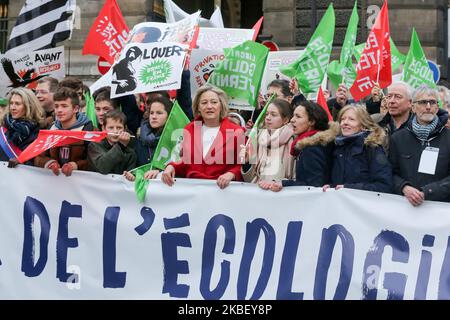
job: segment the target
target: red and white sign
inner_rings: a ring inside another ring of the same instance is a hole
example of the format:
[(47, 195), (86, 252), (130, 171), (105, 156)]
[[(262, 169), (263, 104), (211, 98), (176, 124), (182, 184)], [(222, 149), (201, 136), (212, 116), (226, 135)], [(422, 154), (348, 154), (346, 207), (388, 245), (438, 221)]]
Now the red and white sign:
[(18, 158), (19, 163), (23, 163), (37, 156), (50, 148), (67, 145), (77, 142), (81, 140), (95, 142), (100, 142), (107, 136), (107, 132), (93, 131), (83, 131), (61, 130), (40, 130), (37, 138), (22, 152)]
[(105, 58), (101, 57), (98, 58), (97, 66), (100, 73), (101, 74), (103, 75), (107, 73), (111, 67), (111, 65)]
[(270, 49), (270, 51), (279, 51), (279, 47), (278, 46), (275, 42), (267, 40), (263, 41), (260, 43), (262, 44)]

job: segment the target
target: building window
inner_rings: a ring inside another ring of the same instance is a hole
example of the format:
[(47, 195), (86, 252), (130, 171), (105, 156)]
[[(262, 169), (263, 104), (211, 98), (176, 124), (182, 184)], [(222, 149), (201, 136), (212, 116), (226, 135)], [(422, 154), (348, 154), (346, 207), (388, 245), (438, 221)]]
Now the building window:
[(152, 0), (148, 2), (149, 8), (147, 16), (147, 21), (160, 22), (165, 22), (165, 16), (164, 11), (163, 0)]
[(4, 1), (0, 1), (0, 50), (3, 54), (4, 53), (6, 49), (8, 33), (8, 3)]

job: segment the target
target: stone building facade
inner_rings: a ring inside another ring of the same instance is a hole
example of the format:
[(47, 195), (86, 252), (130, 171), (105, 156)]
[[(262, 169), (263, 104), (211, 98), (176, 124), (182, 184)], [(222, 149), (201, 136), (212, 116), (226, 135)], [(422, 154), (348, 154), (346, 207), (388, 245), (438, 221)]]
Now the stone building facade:
[[(177, 4), (187, 12), (193, 12), (200, 9), (207, 18), (212, 13), (215, 5), (221, 6), (225, 27), (250, 28), (260, 16), (264, 15), (262, 38), (270, 38), (285, 50), (305, 47), (315, 27), (319, 22), (329, 3), (333, 2), (336, 14), (336, 29), (333, 53), (334, 58), (338, 58), (354, 0), (234, 0), (174, 0)], [(391, 35), (400, 51), (406, 54), (408, 50), (412, 27), (416, 28), (428, 59), (435, 61), (441, 66), (441, 78), (447, 79), (448, 71), (448, 16), (449, 0), (389, 0), (389, 11)], [(71, 75), (77, 75), (90, 82), (99, 77), (95, 56), (81, 56), (81, 50), (88, 32), (105, 0), (79, 0), (75, 26), (72, 39), (64, 42), (66, 50), (66, 70)], [(117, 0), (129, 27), (143, 21), (158, 20), (163, 18), (162, 0)], [(382, 4), (383, 0), (357, 0), (360, 22), (357, 43), (365, 42), (369, 28)], [(7, 13), (8, 29), (11, 29), (25, 0), (9, 1)], [(8, 0), (0, 0), (0, 2), (8, 3)]]

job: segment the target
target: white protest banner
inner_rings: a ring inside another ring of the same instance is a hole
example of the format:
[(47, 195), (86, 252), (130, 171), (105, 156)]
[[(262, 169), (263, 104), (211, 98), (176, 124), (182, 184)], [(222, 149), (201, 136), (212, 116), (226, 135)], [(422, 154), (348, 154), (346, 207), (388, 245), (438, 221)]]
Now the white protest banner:
[(224, 190), (219, 189), (215, 181), (178, 179), (172, 188), (157, 180), (151, 180), (144, 204), (136, 203), (133, 184), (118, 175), (101, 175), (96, 173), (75, 171), (71, 177), (53, 175), (50, 170), (23, 166), (12, 169), (0, 162), (0, 202), (0, 270), (1, 282), (0, 299), (298, 299), (450, 299), (450, 203), (427, 202), (413, 208), (404, 197), (349, 189), (323, 191), (319, 188), (289, 187), (276, 194), (262, 190), (255, 185), (233, 182)]
[(112, 69), (111, 67), (108, 71), (90, 86), (89, 89), (92, 95), (96, 90), (97, 90), (105, 86), (111, 86), (112, 73)]
[(252, 40), (254, 33), (254, 29), (246, 29), (224, 28), (210, 28), (200, 27), (197, 42), (196, 49), (215, 50), (222, 50), (225, 48), (229, 48), (234, 47), (248, 40)]
[(134, 26), (130, 33), (130, 39), (129, 43), (139, 43), (162, 42), (176, 42), (182, 44), (186, 44), (190, 46), (193, 42), (194, 46), (196, 41), (195, 34), (196, 27), (198, 24), (198, 20), (200, 16), (200, 12), (197, 12), (179, 21), (172, 23), (146, 22), (140, 23)]
[(112, 66), (112, 86), (111, 97), (113, 98), (131, 94), (165, 90), (179, 89), (181, 85), (181, 76), (183, 68), (183, 64), (188, 46), (172, 42), (154, 42), (152, 43), (129, 43), (121, 53), (119, 61)]
[(189, 70), (190, 68), (190, 77), (191, 95), (194, 96), (199, 87), (203, 86), (208, 80), (211, 74), (219, 62), (224, 60), (225, 56), (224, 55), (223, 50), (213, 50), (197, 49), (193, 49), (191, 56)]
[(14, 87), (25, 87), (33, 89), (37, 86), (37, 81), (42, 78), (47, 76), (51, 76), (58, 79), (64, 78), (65, 72), (64, 47), (60, 46), (55, 48), (35, 51), (28, 53), (6, 53), (0, 56), (0, 60), (2, 65), (0, 69), (0, 96), (5, 97), (8, 92)]
[[(171, 0), (164, 0), (164, 7), (166, 22), (171, 23), (181, 20), (190, 15), (184, 11)], [(216, 5), (216, 8), (210, 18), (211, 19), (207, 19), (200, 17), (199, 22), (200, 26), (208, 27), (223, 28), (224, 26), (220, 7)]]
[[(209, 77), (219, 62), (224, 60), (224, 53), (223, 49), (234, 47), (248, 40), (252, 40), (254, 29), (213, 28), (200, 27), (196, 48), (192, 50), (190, 65), (191, 79), (190, 78), (191, 90), (191, 95), (194, 96), (198, 88), (206, 83)], [(230, 108), (235, 109), (254, 110), (245, 99), (240, 99), (229, 97), (229, 104)]]
[(279, 68), (282, 66), (288, 65), (295, 61), (305, 50), (293, 50), (289, 51), (270, 51), (267, 58), (266, 65), (263, 75), (261, 83), (261, 87), (260, 91), (263, 96), (267, 93), (267, 85), (272, 81), (278, 79), (285, 79), (290, 81), (291, 79), (280, 72)]

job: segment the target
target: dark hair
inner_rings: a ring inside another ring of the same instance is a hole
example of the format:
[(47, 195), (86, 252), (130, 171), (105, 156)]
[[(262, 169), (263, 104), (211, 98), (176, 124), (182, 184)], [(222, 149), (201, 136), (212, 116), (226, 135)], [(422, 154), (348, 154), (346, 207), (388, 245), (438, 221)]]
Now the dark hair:
[(314, 102), (310, 101), (301, 101), (297, 107), (303, 106), (308, 116), (309, 121), (314, 121), (314, 129), (317, 130), (325, 130), (329, 128), (328, 121), (328, 116), (325, 110), (318, 104)]
[(281, 89), (282, 94), (286, 97), (290, 97), (293, 95), (289, 87), (289, 81), (284, 79), (276, 79), (272, 81), (271, 81), (267, 87), (267, 88), (272, 87), (276, 87)]
[(164, 107), (164, 108), (168, 115), (169, 114), (170, 114), (173, 104), (169, 99), (163, 96), (156, 96), (152, 98), (147, 100), (146, 107), (146, 109), (143, 117), (144, 119), (148, 119), (149, 118), (151, 105), (156, 102), (161, 103)]
[(53, 100), (56, 102), (57, 101), (63, 101), (69, 98), (71, 99), (71, 101), (72, 105), (76, 106), (80, 106), (79, 96), (78, 95), (76, 91), (70, 88), (66, 87), (60, 87), (54, 94)]
[(58, 81), (57, 79), (53, 77), (48, 76), (43, 78), (42, 78), (37, 81), (37, 84), (46, 83), (47, 83), (49, 87), (49, 91), (52, 93), (55, 93), (58, 87)]
[(114, 109), (119, 109), (119, 106), (116, 100), (111, 99), (111, 89), (109, 86), (105, 86), (98, 89), (93, 93), (93, 98), (95, 103), (97, 103), (103, 101), (108, 101)]
[(277, 98), (272, 101), (271, 104), (274, 104), (277, 108), (279, 112), (281, 117), (284, 119), (291, 119), (293, 114), (293, 110), (291, 106), (287, 101), (283, 99)]
[(119, 120), (124, 126), (125, 128), (126, 126), (127, 120), (126, 116), (122, 111), (118, 110), (111, 110), (109, 111), (103, 115), (103, 126), (106, 127), (107, 119)]
[(86, 94), (90, 94), (90, 89), (87, 85), (83, 84), (83, 93)]
[(81, 79), (74, 77), (65, 77), (64, 79), (59, 82), (58, 87), (59, 88), (65, 87), (70, 88), (76, 91), (82, 89), (83, 89), (83, 83)]
[(161, 97), (161, 96), (166, 98), (170, 100), (170, 97), (168, 91), (164, 90), (160, 90), (162, 91), (155, 91), (146, 93), (146, 105), (148, 105), (148, 103), (151, 99), (152, 100), (157, 97)]

